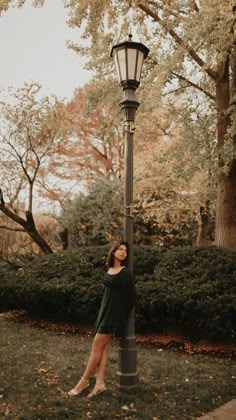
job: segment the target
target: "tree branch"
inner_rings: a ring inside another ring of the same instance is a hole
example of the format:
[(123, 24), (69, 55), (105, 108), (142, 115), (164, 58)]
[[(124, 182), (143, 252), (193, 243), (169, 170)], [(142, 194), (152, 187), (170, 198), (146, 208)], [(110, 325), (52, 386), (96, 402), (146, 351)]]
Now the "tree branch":
[[(216, 99), (216, 97), (209, 92), (210, 91), (205, 90), (198, 85), (193, 82), (185, 77), (176, 73), (172, 71), (171, 74), (180, 79), (186, 82), (188, 86), (185, 86), (185, 88), (192, 86), (193, 87), (200, 91), (210, 98), (210, 99), (215, 101)], [(158, 62), (152, 57), (148, 57), (148, 60), (151, 61), (156, 65), (158, 65)], [(178, 90), (180, 89), (175, 89), (174, 91), (168, 92), (163, 96), (165, 96)]]
[(27, 226), (26, 221), (6, 207), (4, 200), (3, 195), (1, 188), (0, 189), (0, 211), (1, 211), (8, 217), (12, 220), (19, 224), (25, 229), (27, 228)]
[(11, 208), (14, 208), (14, 204), (15, 202), (18, 198), (20, 192), (22, 188), (22, 187), (24, 180), (22, 175), (21, 177), (17, 187), (16, 188), (14, 196), (11, 198), (10, 199), (10, 204)]
[(28, 226), (28, 229), (29, 227), (31, 231), (36, 231), (35, 223), (31, 211), (27, 211), (25, 212)]
[[(172, 72), (173, 75), (179, 79), (185, 81), (189, 86), (189, 87), (191, 86), (197, 89), (203, 93), (207, 96), (212, 100), (215, 101), (216, 99), (216, 97), (209, 92), (202, 88), (198, 85), (193, 82), (185, 77), (174, 72)], [(186, 87), (188, 87), (187, 85)]]
[(22, 228), (23, 229), (17, 228), (12, 228), (6, 225), (0, 225), (0, 229), (4, 229), (9, 231), (20, 232), (26, 233), (26, 231)]
[(172, 29), (168, 28), (167, 26), (157, 13), (153, 12), (147, 5), (142, 3), (138, 3), (138, 7), (146, 13), (146, 14), (150, 16), (157, 22), (168, 32), (178, 45), (182, 46), (189, 54), (194, 61), (202, 68), (205, 67), (204, 70), (211, 78), (215, 81), (217, 77), (217, 72), (210, 68), (205, 68), (206, 64), (196, 52), (195, 50), (185, 43), (183, 39)]
[(193, 0), (193, 9), (197, 12), (199, 12), (199, 8), (198, 5), (197, 5), (195, 0)]
[(178, 93), (176, 92), (182, 91), (188, 87), (189, 86), (184, 86), (177, 88), (167, 92), (161, 95), (164, 96), (162, 97), (167, 96), (173, 93)]
[(39, 247), (45, 254), (49, 254), (53, 253), (53, 252), (51, 248), (43, 238), (37, 231), (34, 221), (32, 213), (29, 211), (26, 212), (26, 220), (23, 219), (13, 212), (7, 207), (6, 206), (3, 198), (3, 194), (1, 188), (0, 189), (0, 211), (2, 211), (5, 215), (18, 224), (23, 227), (24, 230)]
[[(28, 180), (29, 183), (31, 184), (32, 181), (29, 174), (28, 173), (23, 161), (23, 157), (19, 154), (17, 150), (13, 145), (10, 140), (8, 141), (6, 140), (7, 143), (15, 153), (15, 156), (14, 156), (14, 153), (13, 155), (14, 157), (16, 156), (18, 158), (18, 162), (19, 161), (23, 171), (25, 175)], [(23, 155), (23, 156), (28, 152), (28, 148)]]

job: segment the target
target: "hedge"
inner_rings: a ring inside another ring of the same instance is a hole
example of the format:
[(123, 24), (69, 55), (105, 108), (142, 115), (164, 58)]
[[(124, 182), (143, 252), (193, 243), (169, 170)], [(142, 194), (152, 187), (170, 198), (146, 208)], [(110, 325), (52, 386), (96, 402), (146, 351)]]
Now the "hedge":
[[(175, 331), (180, 332), (195, 340), (202, 338), (224, 342), (235, 342), (236, 332), (236, 251), (213, 247), (188, 247), (163, 250), (143, 246), (135, 248), (135, 275), (138, 297), (136, 311), (136, 326), (138, 331), (151, 333)], [(33, 315), (56, 321), (74, 322), (89, 325), (94, 323), (100, 304), (103, 291), (101, 282), (106, 269), (105, 259), (108, 248), (105, 246), (80, 248), (76, 251), (71, 251), (40, 257), (17, 257), (10, 263), (0, 260), (0, 312), (16, 309), (26, 310)]]

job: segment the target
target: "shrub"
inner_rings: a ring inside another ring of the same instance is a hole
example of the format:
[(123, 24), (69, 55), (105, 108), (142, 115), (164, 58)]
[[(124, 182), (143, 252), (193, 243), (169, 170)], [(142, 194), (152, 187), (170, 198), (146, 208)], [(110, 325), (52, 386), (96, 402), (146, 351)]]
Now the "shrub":
[[(236, 288), (236, 252), (215, 247), (202, 248), (196, 247), (175, 248), (170, 250), (159, 250), (144, 246), (135, 248), (135, 277), (138, 295), (136, 312), (137, 320), (137, 329), (144, 332), (166, 332), (170, 330), (188, 334), (193, 341), (203, 338), (232, 342), (235, 338)], [(18, 259), (10, 265), (5, 262), (0, 262), (0, 310), (24, 309), (32, 314), (59, 321), (72, 321), (92, 325), (95, 320), (100, 304), (103, 291), (101, 282), (106, 270), (105, 258), (108, 250), (107, 246), (81, 248), (72, 252), (68, 251), (43, 257), (25, 258)]]
[(236, 252), (213, 247), (202, 248), (187, 247), (173, 249), (164, 253), (154, 273), (145, 284), (141, 281), (138, 288), (141, 298), (138, 302), (137, 309), (138, 316), (141, 316), (142, 327), (149, 328), (159, 331), (167, 328), (180, 329), (195, 339), (206, 337), (213, 339), (221, 338), (227, 341), (235, 340), (235, 326), (234, 322), (236, 310)]

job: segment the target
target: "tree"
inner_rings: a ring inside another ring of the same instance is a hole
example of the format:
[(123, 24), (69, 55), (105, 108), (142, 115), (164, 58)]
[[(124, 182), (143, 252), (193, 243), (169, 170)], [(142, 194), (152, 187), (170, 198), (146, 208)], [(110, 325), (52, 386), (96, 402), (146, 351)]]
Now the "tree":
[[(40, 88), (38, 84), (26, 84), (23, 88), (18, 90), (13, 96), (14, 104), (1, 103), (1, 125), (2, 153), (1, 157), (3, 170), (1, 174), (0, 185), (0, 211), (15, 223), (15, 228), (18, 232), (21, 225), (21, 231), (28, 234), (44, 253), (53, 253), (52, 249), (37, 230), (33, 214), (33, 207), (34, 191), (38, 176), (48, 170), (48, 163), (59, 146), (64, 136), (67, 129), (64, 104), (55, 99), (43, 98), (39, 100), (37, 98)], [(15, 203), (24, 202), (28, 193), (28, 203), (22, 209), (25, 207), (25, 220), (22, 216), (22, 210)], [(4, 193), (9, 197), (7, 205), (4, 197)], [(14, 182), (13, 177), (17, 173), (19, 177)], [(9, 183), (11, 175), (11, 189), (9, 189)], [(10, 229), (6, 224), (5, 229)]]
[[(189, 0), (180, 1), (176, 0), (171, 1), (161, 0), (148, 1), (126, 0), (109, 2), (103, 0), (98, 3), (90, 0), (79, 2), (75, 0), (66, 1), (66, 6), (70, 8), (71, 16), (70, 25), (84, 28), (84, 38), (92, 41), (85, 46), (70, 45), (78, 52), (84, 54), (90, 59), (87, 66), (92, 66), (102, 74), (108, 74), (111, 70), (111, 63), (108, 59), (109, 47), (115, 42), (114, 33), (120, 38), (121, 33), (127, 33), (128, 24), (130, 19), (152, 50), (146, 68), (147, 84), (152, 87), (152, 91), (162, 92), (174, 91), (178, 93), (188, 90), (198, 104), (202, 104), (206, 115), (208, 106), (214, 106), (218, 162), (217, 174), (216, 237), (215, 241), (217, 245), (236, 248), (236, 173), (235, 130), (236, 126), (235, 109), (236, 71), (235, 20), (235, 7), (227, 0), (213, 0), (209, 2)], [(182, 95), (181, 101), (187, 103), (189, 98)], [(100, 43), (95, 42), (99, 38)]]
[(123, 202), (120, 181), (115, 178), (112, 180), (107, 177), (103, 177), (95, 180), (91, 183), (90, 188), (87, 194), (82, 193), (75, 197), (64, 205), (60, 217), (58, 218), (60, 227), (67, 227), (69, 234), (69, 243), (72, 248), (84, 245), (101, 245), (108, 242), (116, 237), (120, 237), (122, 231), (123, 213), (122, 215)]
[[(191, 243), (195, 242), (197, 234), (196, 230), (198, 221), (200, 230), (201, 226), (198, 207), (203, 205), (208, 199), (210, 207), (215, 200), (215, 189), (211, 182), (211, 178), (206, 165), (203, 164), (202, 154), (202, 142), (195, 142), (195, 147), (192, 151), (193, 138), (200, 138), (202, 128), (192, 124), (191, 137), (189, 138), (186, 128), (179, 118), (179, 122), (175, 116), (176, 110), (169, 106), (160, 105), (153, 99), (150, 104), (144, 100), (140, 110), (140, 117), (135, 136), (135, 202), (136, 216), (135, 223), (142, 223), (145, 232), (147, 228), (151, 232), (156, 243), (168, 245), (170, 244)], [(199, 158), (195, 158), (196, 154)]]
[(121, 122), (121, 116), (117, 104), (119, 96), (119, 92), (116, 82), (109, 80), (90, 83), (75, 91), (74, 97), (68, 105), (67, 109), (72, 122), (71, 127), (72, 135), (70, 141), (65, 150), (61, 150), (61, 154), (68, 158), (69, 170), (74, 179), (89, 180), (99, 177), (109, 176), (112, 177), (120, 177), (123, 169), (123, 157), (124, 153), (123, 138), (123, 128)]
[[(29, 235), (26, 235), (25, 231), (23, 231), (21, 227), (17, 228), (16, 224), (10, 219), (2, 213), (0, 216), (0, 256), (4, 258), (9, 258), (13, 254), (25, 254), (38, 255), (40, 252), (38, 245), (33, 241)], [(56, 226), (56, 218), (49, 215), (34, 215), (35, 224), (38, 232), (44, 239), (52, 250), (61, 249), (61, 244), (59, 245), (57, 240), (55, 236)]]
[(118, 89), (117, 84), (110, 80), (105, 80), (101, 82), (92, 82), (75, 91), (72, 101), (67, 104), (66, 109), (68, 128), (68, 135), (61, 141), (48, 165), (48, 169), (40, 178), (40, 194), (50, 200), (58, 201), (62, 207), (67, 200), (79, 191), (85, 191), (93, 180), (99, 177), (107, 176), (111, 178), (118, 178), (122, 175), (124, 155), (123, 134), (123, 126), (121, 123), (121, 115), (116, 105), (118, 100)]

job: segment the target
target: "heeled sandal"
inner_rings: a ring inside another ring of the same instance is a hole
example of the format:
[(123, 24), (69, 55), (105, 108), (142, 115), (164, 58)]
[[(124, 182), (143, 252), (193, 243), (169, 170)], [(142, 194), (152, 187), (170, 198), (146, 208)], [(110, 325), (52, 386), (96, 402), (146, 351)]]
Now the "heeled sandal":
[(92, 398), (97, 396), (106, 391), (107, 388), (106, 387), (104, 382), (99, 382), (97, 383), (96, 383), (92, 392), (88, 394), (87, 398)]
[(89, 387), (89, 381), (82, 379), (80, 379), (80, 380), (76, 386), (71, 390), (68, 393), (69, 396), (76, 396), (82, 393), (83, 391)]

